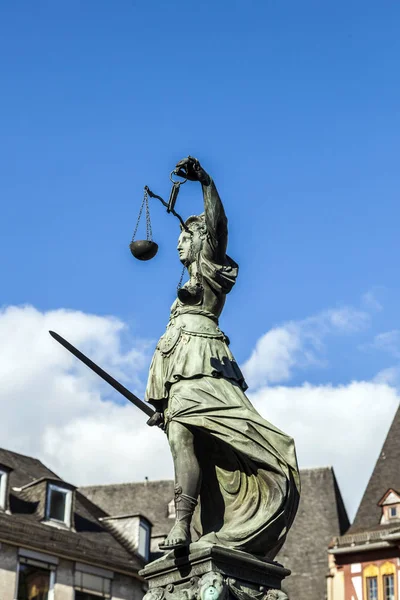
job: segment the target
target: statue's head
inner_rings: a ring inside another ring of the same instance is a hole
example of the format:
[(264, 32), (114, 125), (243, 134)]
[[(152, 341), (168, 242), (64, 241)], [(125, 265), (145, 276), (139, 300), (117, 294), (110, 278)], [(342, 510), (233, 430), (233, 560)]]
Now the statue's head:
[(206, 229), (205, 216), (204, 213), (202, 215), (189, 217), (185, 223), (187, 229), (181, 228), (181, 233), (179, 237), (177, 249), (179, 254), (180, 261), (187, 267), (193, 262), (201, 250), (206, 234)]

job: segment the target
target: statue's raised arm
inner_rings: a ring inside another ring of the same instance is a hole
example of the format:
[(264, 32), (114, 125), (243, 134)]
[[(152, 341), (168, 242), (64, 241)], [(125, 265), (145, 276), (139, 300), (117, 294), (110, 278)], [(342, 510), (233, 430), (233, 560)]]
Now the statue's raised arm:
[(210, 176), (203, 168), (197, 159), (190, 156), (180, 161), (176, 166), (179, 175), (193, 181), (199, 181), (202, 186), (204, 205), (205, 222), (209, 240), (209, 244), (203, 249), (207, 253), (212, 255), (208, 258), (213, 258), (216, 262), (223, 263), (226, 251), (228, 238), (227, 219), (223, 205), (214, 182)]

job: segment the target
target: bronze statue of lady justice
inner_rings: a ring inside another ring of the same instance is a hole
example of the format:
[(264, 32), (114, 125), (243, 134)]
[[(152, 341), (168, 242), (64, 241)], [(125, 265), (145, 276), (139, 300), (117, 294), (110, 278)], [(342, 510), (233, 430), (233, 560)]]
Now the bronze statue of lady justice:
[[(277, 554), (293, 521), (298, 505), (300, 484), (294, 444), (293, 440), (261, 417), (245, 395), (247, 384), (230, 350), (228, 337), (219, 329), (218, 320), (224, 307), (227, 294), (231, 291), (238, 275), (238, 265), (226, 254), (228, 237), (227, 218), (214, 182), (195, 158), (189, 157), (178, 162), (175, 173), (183, 178), (201, 183), (205, 212), (181, 222), (178, 250), (180, 260), (189, 272), (190, 280), (178, 290), (178, 296), (172, 306), (166, 331), (158, 343), (151, 363), (145, 399), (157, 409), (147, 424), (162, 426), (166, 431), (174, 462), (176, 521), (160, 549), (167, 550), (189, 545), (191, 541), (191, 523), (200, 536), (198, 544), (217, 544), (272, 558)], [(200, 500), (200, 508), (192, 524), (192, 517)]]
[(204, 202), (204, 214), (190, 217), (184, 222), (174, 208), (182, 181), (174, 181), (168, 203), (146, 188), (134, 237), (144, 208), (146, 209), (147, 240), (131, 241), (131, 253), (142, 261), (154, 257), (158, 247), (152, 240), (148, 196), (158, 198), (181, 222), (178, 250), (180, 260), (189, 272), (190, 280), (178, 289), (178, 296), (172, 306), (166, 331), (158, 343), (151, 363), (145, 399), (155, 407), (154, 411), (107, 373), (58, 334), (50, 332), (55, 339), (150, 417), (148, 425), (161, 427), (166, 431), (174, 463), (176, 521), (160, 549), (170, 550), (191, 545), (191, 526), (198, 534), (197, 546), (216, 545), (245, 551), (255, 555), (272, 559), (280, 549), (293, 522), (299, 502), (300, 485), (294, 441), (260, 416), (245, 395), (247, 387), (243, 376), (229, 348), (229, 340), (219, 327), (218, 321), (228, 294), (235, 285), (239, 266), (226, 254), (228, 235), (226, 214), (214, 182), (194, 157), (188, 157), (178, 163), (174, 173), (185, 179), (201, 183)]

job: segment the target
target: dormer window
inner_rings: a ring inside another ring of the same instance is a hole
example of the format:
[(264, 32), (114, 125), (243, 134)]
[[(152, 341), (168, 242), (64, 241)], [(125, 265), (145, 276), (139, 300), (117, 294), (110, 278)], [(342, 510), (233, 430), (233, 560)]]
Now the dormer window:
[(63, 523), (69, 527), (71, 526), (72, 490), (66, 489), (49, 482), (47, 490), (46, 515), (46, 519), (50, 521), (54, 521), (58, 523)]
[(0, 467), (0, 510), (6, 510), (7, 506), (7, 498), (8, 478), (9, 472)]
[(382, 509), (381, 524), (385, 524), (389, 523), (393, 521), (400, 520), (400, 496), (394, 489), (389, 489), (383, 497), (378, 504)]
[(129, 551), (137, 553), (143, 560), (148, 561), (150, 552), (151, 529), (152, 525), (148, 519), (139, 514), (129, 514), (116, 516), (100, 517), (99, 521), (104, 524), (111, 533), (117, 536), (117, 538)]

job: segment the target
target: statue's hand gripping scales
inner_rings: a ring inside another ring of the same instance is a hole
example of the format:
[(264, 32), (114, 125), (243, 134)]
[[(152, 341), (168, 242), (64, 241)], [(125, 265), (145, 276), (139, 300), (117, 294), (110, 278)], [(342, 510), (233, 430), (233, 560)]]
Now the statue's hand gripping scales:
[[(157, 413), (149, 420), (149, 425), (163, 425), (166, 430), (174, 462), (176, 522), (161, 548), (170, 549), (188, 545), (191, 541), (190, 530), (192, 525), (200, 536), (198, 544), (216, 544), (274, 558), (283, 542), (297, 510), (300, 484), (293, 440), (261, 417), (245, 395), (246, 385), (244, 378), (229, 348), (229, 340), (219, 328), (218, 320), (224, 306), (226, 297), (236, 282), (239, 267), (226, 253), (228, 235), (225, 211), (213, 181), (196, 159), (189, 157), (177, 163), (178, 174), (201, 184), (204, 198), (204, 214), (188, 218), (178, 240), (178, 251), (181, 262), (187, 267), (190, 279), (178, 292), (178, 297), (173, 304), (166, 331), (157, 344), (151, 365), (145, 399), (155, 406)], [(192, 517), (200, 499), (200, 506), (192, 523)]]

